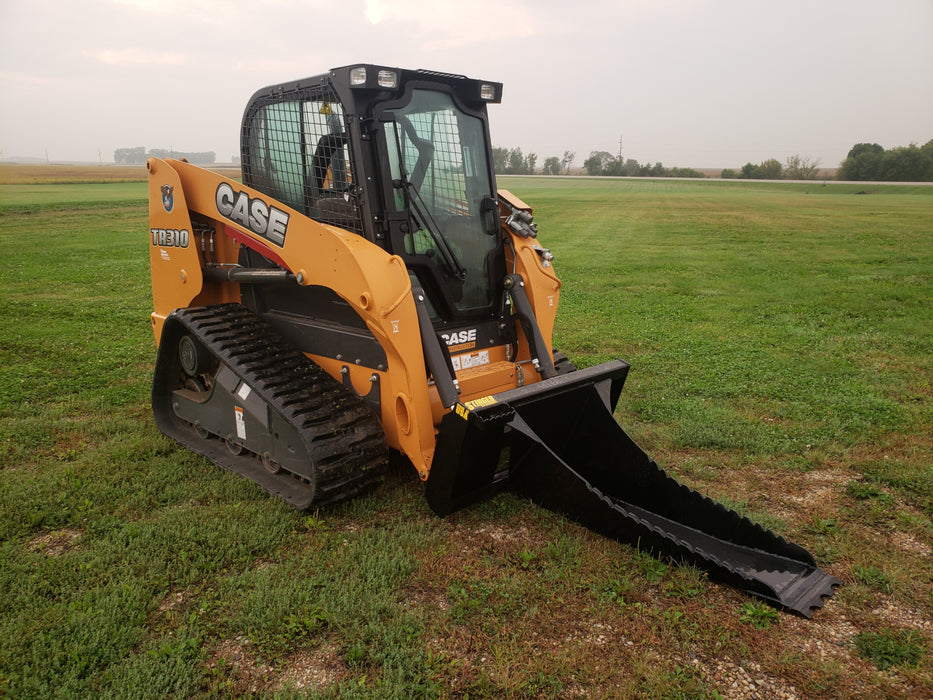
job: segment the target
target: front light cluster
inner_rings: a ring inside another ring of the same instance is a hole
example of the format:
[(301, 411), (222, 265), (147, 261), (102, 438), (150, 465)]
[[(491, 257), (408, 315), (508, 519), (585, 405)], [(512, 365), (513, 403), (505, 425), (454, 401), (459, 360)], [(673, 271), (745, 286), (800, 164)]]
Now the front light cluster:
[[(376, 82), (378, 87), (386, 89), (395, 89), (398, 85), (398, 76), (395, 71), (384, 69), (379, 69), (376, 76)], [(366, 86), (368, 77), (366, 66), (351, 68), (350, 75), (350, 86)]]

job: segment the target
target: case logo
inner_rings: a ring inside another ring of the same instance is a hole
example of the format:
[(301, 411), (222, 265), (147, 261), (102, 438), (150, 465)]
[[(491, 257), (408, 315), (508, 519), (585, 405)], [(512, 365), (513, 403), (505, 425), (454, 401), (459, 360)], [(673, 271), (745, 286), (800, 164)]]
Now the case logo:
[(457, 352), (471, 349), (476, 346), (477, 333), (477, 329), (472, 329), (441, 334), (441, 337), (447, 345), (450, 352)]
[(289, 214), (259, 198), (251, 198), (246, 192), (235, 190), (231, 184), (224, 182), (217, 187), (215, 201), (219, 213), (228, 219), (246, 228), (255, 234), (279, 246), (284, 246), (289, 219)]

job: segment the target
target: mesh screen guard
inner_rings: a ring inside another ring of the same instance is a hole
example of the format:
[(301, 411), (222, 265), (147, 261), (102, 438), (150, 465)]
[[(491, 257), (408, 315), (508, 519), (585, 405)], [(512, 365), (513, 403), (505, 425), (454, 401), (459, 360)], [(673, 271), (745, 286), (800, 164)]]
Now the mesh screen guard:
[(257, 108), (244, 126), (244, 139), (247, 146), (243, 169), (244, 182), (320, 222), (334, 225), (358, 233), (363, 231), (360, 208), (354, 198), (352, 161), (342, 105), (334, 91), (320, 89), (292, 100), (271, 102)]

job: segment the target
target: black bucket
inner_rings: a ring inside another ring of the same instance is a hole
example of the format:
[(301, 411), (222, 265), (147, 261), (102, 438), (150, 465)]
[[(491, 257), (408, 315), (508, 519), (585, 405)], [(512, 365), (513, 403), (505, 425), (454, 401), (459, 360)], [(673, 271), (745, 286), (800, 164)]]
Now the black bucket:
[[(806, 618), (841, 582), (818, 568), (808, 551), (674, 480), (651, 459), (614, 420), (613, 413), (628, 371), (628, 363), (617, 360), (460, 405), (443, 419), (426, 495), (433, 510), (443, 516), (500, 490), (508, 488), (603, 535), (653, 553), (702, 567), (713, 577)], [(510, 455), (506, 465), (499, 461), (505, 447)]]

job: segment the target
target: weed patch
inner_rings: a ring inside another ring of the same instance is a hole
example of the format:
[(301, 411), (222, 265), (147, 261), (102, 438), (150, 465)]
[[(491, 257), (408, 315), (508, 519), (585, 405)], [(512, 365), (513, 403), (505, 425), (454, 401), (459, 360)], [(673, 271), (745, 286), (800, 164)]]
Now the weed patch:
[(920, 633), (914, 630), (902, 631), (883, 630), (879, 632), (862, 632), (855, 636), (855, 646), (861, 656), (869, 660), (881, 670), (886, 670), (893, 666), (902, 666), (911, 667), (917, 665), (925, 652), (926, 646)]
[(780, 618), (779, 613), (770, 607), (758, 602), (743, 603), (740, 612), (740, 620), (744, 623), (749, 624), (758, 629), (768, 629), (771, 625), (779, 622)]

